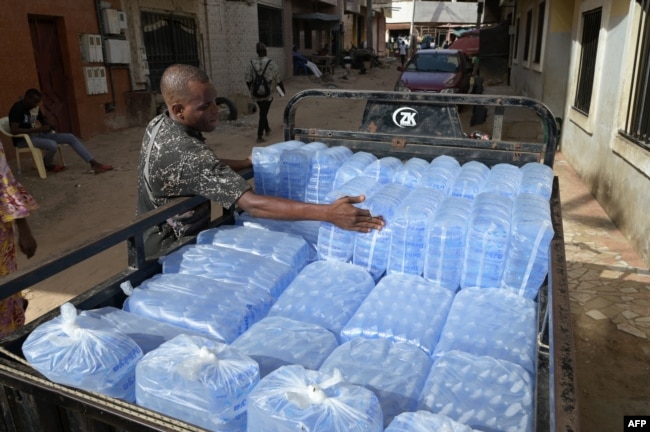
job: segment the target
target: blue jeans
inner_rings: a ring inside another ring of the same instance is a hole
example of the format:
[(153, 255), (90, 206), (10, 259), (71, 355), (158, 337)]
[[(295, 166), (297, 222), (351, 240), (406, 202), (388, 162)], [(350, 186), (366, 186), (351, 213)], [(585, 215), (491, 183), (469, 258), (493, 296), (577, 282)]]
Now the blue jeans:
[[(58, 149), (58, 143), (67, 144), (86, 162), (90, 162), (93, 158), (93, 157), (81, 142), (75, 135), (68, 133), (38, 133), (29, 135), (34, 146), (40, 149), (44, 152), (44, 163), (47, 168), (53, 165), (53, 161)], [(27, 147), (27, 143), (23, 140), (15, 144), (18, 147)]]

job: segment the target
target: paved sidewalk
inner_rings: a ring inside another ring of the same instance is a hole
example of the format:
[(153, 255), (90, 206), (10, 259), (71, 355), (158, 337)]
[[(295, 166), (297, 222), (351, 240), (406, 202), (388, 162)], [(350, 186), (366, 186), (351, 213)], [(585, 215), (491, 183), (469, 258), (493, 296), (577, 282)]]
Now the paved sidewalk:
[(584, 314), (595, 320), (611, 320), (619, 330), (645, 340), (650, 338), (650, 273), (639, 256), (622, 234), (612, 222), (567, 161), (558, 152), (555, 163), (555, 173), (559, 176), (569, 285), (571, 292), (572, 310), (574, 314)]

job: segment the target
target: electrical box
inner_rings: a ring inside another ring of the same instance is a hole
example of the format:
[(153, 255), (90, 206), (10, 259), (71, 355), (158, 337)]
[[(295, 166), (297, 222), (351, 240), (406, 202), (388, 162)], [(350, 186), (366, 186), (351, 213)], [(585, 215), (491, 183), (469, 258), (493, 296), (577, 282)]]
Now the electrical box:
[(95, 94), (95, 84), (93, 75), (93, 71), (94, 67), (83, 67), (87, 94), (91, 95)]
[(94, 66), (92, 67), (84, 67), (84, 74), (86, 86), (87, 94), (90, 95), (99, 94), (103, 94), (108, 93), (108, 88), (106, 72), (106, 68), (101, 66)]
[(95, 67), (96, 73), (96, 89), (99, 94), (104, 94), (108, 93), (108, 86), (107, 81), (106, 68), (102, 66), (98, 66), (100, 67)]
[(120, 25), (120, 14), (118, 10), (112, 9), (103, 9), (103, 17), (104, 29), (107, 34), (118, 35), (122, 33), (122, 29)]
[(121, 11), (118, 11), (119, 25), (119, 26), (121, 30), (125, 30), (128, 28), (126, 19), (126, 15), (125, 12)]
[(82, 62), (93, 63), (99, 63), (103, 62), (102, 40), (100, 34), (81, 34), (80, 37), (80, 43), (82, 58)]
[(130, 50), (129, 46), (128, 41), (119, 39), (105, 39), (106, 57), (106, 62), (113, 64), (126, 64), (130, 63)]

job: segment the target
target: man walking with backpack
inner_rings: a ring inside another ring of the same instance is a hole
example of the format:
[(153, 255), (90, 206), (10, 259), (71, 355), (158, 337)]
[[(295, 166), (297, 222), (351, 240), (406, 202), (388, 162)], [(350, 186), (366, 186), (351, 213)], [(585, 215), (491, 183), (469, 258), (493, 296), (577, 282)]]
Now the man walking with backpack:
[(264, 134), (268, 136), (271, 131), (269, 125), (267, 116), (273, 99), (272, 92), (278, 86), (284, 94), (284, 86), (280, 77), (278, 65), (271, 59), (267, 57), (267, 53), (266, 46), (259, 41), (256, 46), (256, 50), (258, 57), (250, 61), (245, 76), (245, 80), (250, 91), (251, 96), (257, 103), (259, 110), (259, 119), (257, 133), (257, 143), (265, 143)]

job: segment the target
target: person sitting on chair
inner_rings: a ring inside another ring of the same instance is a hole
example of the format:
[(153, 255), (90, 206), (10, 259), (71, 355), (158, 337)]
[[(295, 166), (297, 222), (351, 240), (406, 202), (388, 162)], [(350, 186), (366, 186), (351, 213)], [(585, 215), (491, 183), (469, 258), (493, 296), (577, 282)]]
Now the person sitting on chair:
[[(23, 98), (12, 106), (8, 117), (11, 134), (29, 134), (34, 146), (43, 150), (43, 155), (44, 164), (47, 170), (55, 173), (66, 169), (61, 165), (55, 165), (53, 161), (58, 149), (58, 144), (68, 144), (85, 162), (89, 163), (95, 174), (99, 174), (114, 169), (111, 165), (103, 164), (96, 161), (90, 153), (76, 136), (70, 133), (59, 133), (54, 131), (54, 127), (47, 123), (40, 109), (35, 116), (31, 111), (38, 109), (42, 96), (39, 90), (32, 88), (26, 91)], [(22, 138), (13, 138), (14, 146), (19, 147), (26, 147), (28, 143)]]

